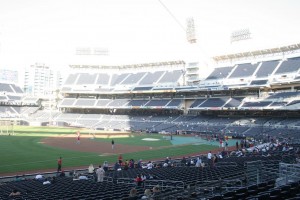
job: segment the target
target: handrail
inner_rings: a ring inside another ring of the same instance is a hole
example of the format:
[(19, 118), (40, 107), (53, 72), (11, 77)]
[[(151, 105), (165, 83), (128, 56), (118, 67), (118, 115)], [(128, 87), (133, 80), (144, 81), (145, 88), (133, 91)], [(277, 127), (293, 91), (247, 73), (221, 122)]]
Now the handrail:
[(120, 183), (130, 184), (134, 184), (134, 179), (132, 178), (118, 178), (117, 181), (118, 185)]
[[(171, 188), (179, 188), (183, 189), (185, 184), (184, 183), (183, 181), (179, 181), (163, 180), (152, 180), (146, 179), (143, 184), (144, 188), (154, 187), (155, 186), (160, 185), (158, 186), (162, 189)], [(132, 185), (136, 184), (132, 178), (118, 178), (117, 181), (118, 185), (120, 183), (128, 184), (132, 184)]]
[(217, 162), (216, 165), (218, 167), (231, 166), (232, 166), (236, 167), (237, 165), (237, 163), (235, 162)]
[(185, 185), (183, 181), (179, 181), (163, 180), (148, 180), (146, 179), (144, 183), (144, 187), (146, 188), (147, 187), (151, 187), (159, 185), (159, 187), (163, 189), (168, 188), (179, 188), (183, 189)]
[[(195, 188), (196, 187), (199, 189), (210, 189), (213, 193), (215, 189), (217, 187), (219, 187), (226, 190), (227, 191), (234, 189), (238, 189), (243, 187), (243, 183), (242, 180), (238, 179), (222, 179), (218, 180), (202, 181), (200, 183), (200, 181), (195, 184)], [(238, 183), (241, 185), (239, 186), (223, 186), (223, 184), (230, 183), (232, 182)], [(199, 185), (200, 185), (201, 183), (201, 186), (196, 186)], [(206, 186), (204, 185), (207, 184)]]
[(104, 180), (106, 180), (108, 182), (113, 182), (114, 179), (113, 178), (108, 176), (104, 176)]

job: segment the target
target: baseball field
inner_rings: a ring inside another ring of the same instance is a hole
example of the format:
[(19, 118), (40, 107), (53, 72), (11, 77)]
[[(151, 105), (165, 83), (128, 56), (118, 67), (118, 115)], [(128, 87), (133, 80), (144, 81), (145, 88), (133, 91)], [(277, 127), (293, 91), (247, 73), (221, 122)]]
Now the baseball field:
[[(61, 156), (63, 159), (63, 169), (82, 168), (86, 168), (91, 164), (97, 166), (105, 161), (112, 165), (116, 162), (119, 154), (122, 154), (124, 160), (133, 158), (135, 160), (142, 159), (143, 161), (152, 160), (163, 159), (168, 156), (174, 158), (178, 158), (187, 155), (199, 154), (218, 149), (218, 143), (204, 143), (200, 138), (179, 136), (175, 136), (171, 139), (167, 136), (157, 134), (135, 133), (117, 133), (98, 131), (91, 131), (87, 129), (64, 128), (54, 127), (39, 127), (15, 126), (12, 133), (0, 133), (0, 150), (1, 154), (0, 165), (0, 176), (30, 173), (45, 171), (55, 171), (57, 166), (57, 159)], [(80, 144), (78, 144), (76, 132), (80, 130)], [(115, 143), (113, 150), (111, 142), (113, 139)]]

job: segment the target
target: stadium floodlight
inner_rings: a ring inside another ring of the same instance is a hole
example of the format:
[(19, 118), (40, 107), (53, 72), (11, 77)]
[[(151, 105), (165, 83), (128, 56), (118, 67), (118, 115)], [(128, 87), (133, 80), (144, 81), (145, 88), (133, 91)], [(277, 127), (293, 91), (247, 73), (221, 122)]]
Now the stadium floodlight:
[(195, 43), (196, 43), (197, 39), (196, 38), (195, 27), (194, 20), (193, 18), (189, 18), (185, 21), (187, 22), (186, 35), (188, 42), (192, 44)]
[(75, 51), (76, 56), (77, 55), (81, 55), (96, 56), (108, 56), (109, 54), (109, 50), (108, 48), (104, 48), (96, 47), (95, 48), (89, 47), (77, 47)]
[(107, 48), (94, 48), (93, 51), (93, 55), (95, 55), (102, 56), (100, 55), (104, 56), (108, 56), (109, 54), (109, 49)]
[(91, 55), (92, 50), (91, 49), (90, 47), (77, 47), (76, 50), (76, 55)]
[(234, 42), (238, 42), (236, 41), (251, 39), (251, 33), (249, 29), (250, 28), (244, 28), (246, 29), (242, 29), (235, 31), (234, 30), (231, 34), (231, 38), (230, 36), (231, 43)]

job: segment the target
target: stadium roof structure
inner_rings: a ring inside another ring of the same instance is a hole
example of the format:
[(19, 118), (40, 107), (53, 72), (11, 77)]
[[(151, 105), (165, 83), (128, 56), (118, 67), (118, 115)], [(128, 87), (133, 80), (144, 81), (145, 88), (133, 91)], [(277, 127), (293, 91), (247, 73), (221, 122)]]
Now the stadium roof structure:
[(110, 66), (102, 65), (69, 65), (70, 68), (77, 69), (130, 69), (134, 68), (151, 67), (169, 66), (185, 65), (185, 62), (181, 60), (177, 61), (168, 61), (164, 62), (146, 63), (139, 64), (123, 65), (114, 65)]
[(267, 49), (259, 50), (244, 52), (234, 54), (222, 55), (213, 57), (213, 60), (217, 62), (223, 62), (227, 61), (236, 60), (247, 58), (264, 57), (271, 55), (270, 56), (286, 54), (291, 54), (295, 53), (300, 52), (300, 43), (295, 44), (286, 46), (284, 46), (275, 48), (271, 48)]

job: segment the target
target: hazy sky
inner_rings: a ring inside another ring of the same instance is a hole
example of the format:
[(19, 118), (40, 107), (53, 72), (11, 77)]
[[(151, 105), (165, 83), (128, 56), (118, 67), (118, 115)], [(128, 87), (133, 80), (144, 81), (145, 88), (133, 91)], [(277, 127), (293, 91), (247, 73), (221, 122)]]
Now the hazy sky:
[[(160, 0), (172, 13), (182, 26), (186, 27), (186, 18), (194, 17), (196, 27), (197, 41), (196, 45), (187, 44), (185, 32), (182, 28), (170, 15), (158, 0), (0, 0), (0, 68), (23, 68), (37, 62), (44, 63), (57, 68), (73, 64), (127, 64), (176, 60), (182, 60), (190, 61), (207, 59), (212, 56), (234, 52), (281, 46), (300, 42), (300, 28), (299, 24), (300, 14), (300, 0), (294, 0), (194, 0)], [(75, 49), (78, 47), (105, 48), (109, 49), (109, 56), (75, 56)], [(249, 27), (252, 34), (251, 40), (230, 44), (230, 35), (232, 31)]]

